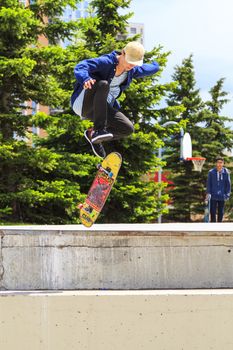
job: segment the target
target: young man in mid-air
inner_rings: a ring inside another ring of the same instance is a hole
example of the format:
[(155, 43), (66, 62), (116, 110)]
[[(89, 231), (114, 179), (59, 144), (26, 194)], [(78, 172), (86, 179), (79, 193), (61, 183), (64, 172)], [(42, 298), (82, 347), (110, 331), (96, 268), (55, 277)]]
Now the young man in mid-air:
[(77, 64), (74, 70), (74, 73), (77, 80), (75, 85), (75, 89), (71, 98), (71, 104), (74, 112), (84, 119), (91, 119), (94, 123), (94, 127), (85, 131), (84, 136), (90, 144), (95, 155), (103, 158), (107, 155), (101, 142), (118, 139), (128, 136), (135, 131), (132, 122), (120, 111), (120, 107), (117, 99), (121, 94), (130, 84), (133, 78), (141, 78), (155, 74), (159, 69), (159, 65), (155, 61), (149, 64), (143, 64), (144, 53), (145, 51), (143, 47), (139, 42), (134, 41), (128, 43), (121, 52), (115, 51), (101, 56), (97, 58), (86, 59)]

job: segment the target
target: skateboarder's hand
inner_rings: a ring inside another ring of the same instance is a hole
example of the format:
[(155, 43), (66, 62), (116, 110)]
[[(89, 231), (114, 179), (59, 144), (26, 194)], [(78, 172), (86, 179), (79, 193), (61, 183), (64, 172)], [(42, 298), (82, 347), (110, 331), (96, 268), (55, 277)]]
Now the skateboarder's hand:
[(95, 79), (91, 79), (87, 81), (83, 84), (83, 88), (86, 89), (91, 89), (93, 84), (97, 81)]

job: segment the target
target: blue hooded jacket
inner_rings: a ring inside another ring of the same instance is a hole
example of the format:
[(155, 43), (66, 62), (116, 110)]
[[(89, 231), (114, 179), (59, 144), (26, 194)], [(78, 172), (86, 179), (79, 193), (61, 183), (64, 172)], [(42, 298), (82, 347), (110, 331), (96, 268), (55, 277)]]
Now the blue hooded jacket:
[(220, 173), (218, 178), (217, 173), (217, 169), (215, 168), (211, 169), (208, 174), (207, 185), (207, 193), (211, 195), (211, 199), (215, 200), (219, 200), (221, 201), (229, 199), (231, 191), (231, 183), (229, 171), (225, 168), (223, 167), (222, 171)]
[[(113, 51), (112, 53), (103, 55), (97, 58), (86, 59), (82, 61), (77, 64), (74, 70), (74, 74), (77, 80), (74, 89), (74, 91), (71, 97), (71, 105), (72, 107), (74, 102), (81, 92), (83, 88), (83, 84), (90, 79), (94, 79), (97, 81), (102, 80), (106, 80), (110, 83), (114, 76), (118, 62), (117, 56), (121, 52)], [(127, 78), (120, 86), (120, 92), (119, 97), (122, 92), (129, 86), (133, 78), (139, 78), (152, 75), (156, 73), (159, 69), (159, 64), (155, 61), (147, 65), (146, 63), (141, 66), (136, 66), (128, 72)], [(113, 107), (119, 109), (120, 107), (119, 103), (116, 100)]]

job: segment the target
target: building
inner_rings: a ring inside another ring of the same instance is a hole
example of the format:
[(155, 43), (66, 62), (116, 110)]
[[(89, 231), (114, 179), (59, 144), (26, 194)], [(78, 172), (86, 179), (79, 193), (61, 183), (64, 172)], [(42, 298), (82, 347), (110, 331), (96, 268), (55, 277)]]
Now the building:
[(145, 44), (144, 39), (144, 24), (142, 23), (129, 23), (126, 29), (127, 31), (127, 33), (125, 34), (119, 34), (117, 37), (118, 40), (125, 40), (139, 34), (140, 36), (141, 37), (137, 40), (143, 45)]
[[(89, 3), (90, 5), (90, 0), (86, 0), (77, 4), (77, 9), (73, 9), (69, 6), (67, 6), (62, 17), (62, 20), (66, 22), (73, 20), (76, 20), (80, 18), (84, 18), (90, 15), (88, 11)], [(128, 33), (124, 34), (119, 34), (117, 37), (118, 40), (124, 40), (139, 34), (141, 38), (137, 39), (144, 45), (144, 24), (142, 23), (129, 23), (126, 29)], [(71, 42), (67, 40), (66, 40), (60, 44), (64, 47), (66, 46)]]
[(142, 43), (140, 44), (144, 45), (144, 24), (142, 23), (129, 23), (129, 26), (127, 28), (128, 34), (129, 32), (128, 37), (131, 37), (138, 34), (140, 35), (140, 38), (138, 40)]
[[(88, 16), (89, 14), (88, 9), (90, 2), (90, 0), (86, 0), (77, 4), (77, 8), (75, 9), (74, 9), (69, 6), (67, 6), (61, 18), (64, 22), (74, 21), (80, 18), (84, 18)], [(64, 47), (65, 47), (70, 44), (70, 41), (67, 39), (62, 42), (61, 41), (61, 46)]]
[(67, 6), (62, 17), (62, 20), (66, 22), (70, 21), (71, 20), (75, 20), (79, 18), (86, 17), (88, 16), (88, 8), (90, 1), (91, 0), (86, 0), (77, 4), (77, 9), (73, 9), (69, 6)]

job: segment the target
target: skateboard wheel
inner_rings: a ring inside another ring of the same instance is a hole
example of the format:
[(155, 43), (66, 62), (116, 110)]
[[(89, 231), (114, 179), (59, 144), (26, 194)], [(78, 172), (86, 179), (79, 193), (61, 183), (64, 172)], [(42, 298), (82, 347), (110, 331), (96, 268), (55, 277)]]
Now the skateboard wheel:
[(80, 211), (83, 207), (83, 204), (82, 203), (78, 205), (78, 209), (80, 209)]

